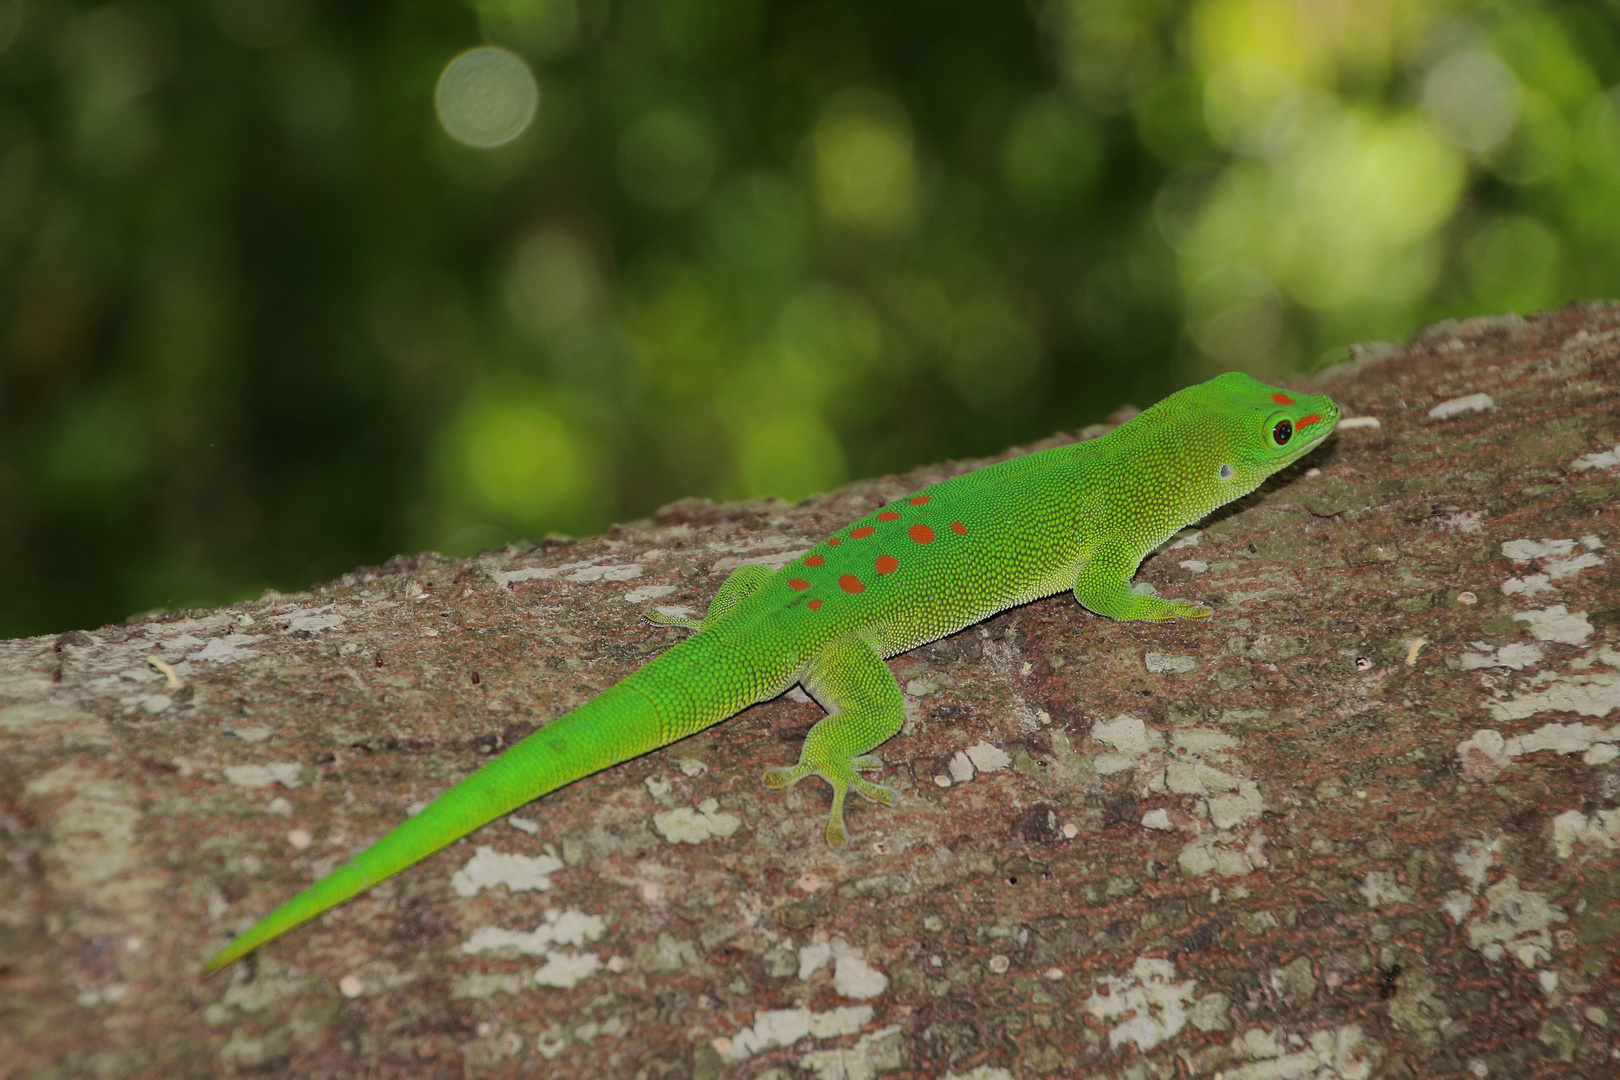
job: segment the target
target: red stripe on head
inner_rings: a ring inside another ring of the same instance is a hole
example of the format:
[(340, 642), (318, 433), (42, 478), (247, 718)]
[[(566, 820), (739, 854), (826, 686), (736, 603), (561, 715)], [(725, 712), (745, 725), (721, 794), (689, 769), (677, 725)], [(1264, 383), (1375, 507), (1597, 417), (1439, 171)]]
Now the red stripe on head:
[(1295, 403), (1294, 399), (1287, 394), (1279, 392), (1272, 395), (1272, 400), (1276, 403), (1282, 405), (1291, 405)]
[(1300, 419), (1296, 427), (1302, 428), (1310, 426), (1320, 421), (1323, 418), (1318, 414), (1312, 413)]

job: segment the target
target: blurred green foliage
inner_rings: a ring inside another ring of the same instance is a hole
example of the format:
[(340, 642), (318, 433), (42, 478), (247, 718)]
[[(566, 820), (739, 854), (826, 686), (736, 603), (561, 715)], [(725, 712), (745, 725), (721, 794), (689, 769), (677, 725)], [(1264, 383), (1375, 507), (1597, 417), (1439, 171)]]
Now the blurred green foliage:
[[(1232, 367), (1274, 377), (1342, 357), (1347, 341), (1397, 337), (1434, 318), (1620, 293), (1620, 40), (1614, 1), (1465, 3), (1460, 0), (892, 0), (403, 0), (370, 4), (272, 0), (0, 0), (0, 636), (91, 626), (145, 608), (202, 605), (304, 584), (411, 549), (463, 554), (551, 531), (588, 532), (689, 494), (799, 498), (850, 478), (1001, 449)], [(499, 45), (444, 75), (452, 59), (479, 45)]]

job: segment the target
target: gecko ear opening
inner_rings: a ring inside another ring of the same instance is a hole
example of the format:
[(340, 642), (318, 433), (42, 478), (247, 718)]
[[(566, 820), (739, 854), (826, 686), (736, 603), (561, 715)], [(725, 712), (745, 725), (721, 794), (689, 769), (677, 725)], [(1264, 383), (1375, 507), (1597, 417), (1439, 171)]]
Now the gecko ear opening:
[(1222, 479), (1230, 479), (1234, 471), (1232, 465), (1228, 463), (1220, 465), (1219, 474)]

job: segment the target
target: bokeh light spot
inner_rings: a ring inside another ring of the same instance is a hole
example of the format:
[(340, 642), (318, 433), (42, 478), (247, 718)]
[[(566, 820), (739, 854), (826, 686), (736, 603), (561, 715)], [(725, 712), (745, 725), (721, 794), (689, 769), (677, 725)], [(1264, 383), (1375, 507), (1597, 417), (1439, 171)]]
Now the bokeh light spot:
[(738, 440), (737, 461), (738, 477), (746, 497), (774, 496), (791, 501), (834, 488), (846, 478), (844, 456), (836, 438), (819, 417), (802, 413), (773, 417), (745, 427)]
[(453, 138), (470, 147), (485, 149), (506, 145), (523, 133), (532, 121), (539, 104), (539, 87), (527, 64), (513, 53), (499, 47), (485, 46), (466, 51), (450, 61), (439, 78), (435, 94), (435, 107), (442, 127)]
[(462, 461), (465, 479), (484, 508), (504, 520), (528, 527), (547, 525), (558, 515), (572, 510), (585, 481), (574, 438), (548, 403), (535, 392), (505, 388), (472, 395), (460, 418), (463, 434)]
[(1093, 124), (1086, 115), (1062, 99), (1048, 97), (1027, 104), (1011, 126), (1003, 150), (1003, 171), (1012, 193), (1024, 203), (1038, 209), (1053, 210), (1078, 205), (1091, 190), (1101, 159), (1101, 146)]
[(690, 205), (704, 194), (712, 180), (716, 162), (716, 150), (713, 137), (706, 122), (688, 111), (672, 107), (663, 107), (648, 112), (632, 123), (621, 138), (618, 155), (619, 176), (624, 189), (636, 200), (651, 209), (670, 210)]
[(531, 233), (522, 240), (515, 254), (507, 296), (513, 312), (520, 323), (544, 340), (588, 318), (599, 303), (603, 285), (596, 261), (589, 249), (576, 237), (562, 230), (542, 229)]
[(819, 121), (813, 136), (817, 197), (824, 214), (834, 223), (874, 232), (895, 232), (910, 226), (914, 217), (917, 184), (911, 132), (896, 108), (843, 106), (832, 110)]
[(1514, 75), (1499, 59), (1486, 52), (1470, 50), (1454, 54), (1437, 63), (1424, 79), (1422, 95), (1423, 108), (1438, 135), (1453, 146), (1474, 154), (1483, 154), (1501, 143), (1512, 131), (1517, 120), (1521, 102), (1521, 93)]

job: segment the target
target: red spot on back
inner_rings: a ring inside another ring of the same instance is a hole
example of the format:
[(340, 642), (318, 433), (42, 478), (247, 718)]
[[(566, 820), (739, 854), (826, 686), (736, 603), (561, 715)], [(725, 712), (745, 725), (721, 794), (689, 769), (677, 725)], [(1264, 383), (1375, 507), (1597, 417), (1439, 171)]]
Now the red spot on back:
[(872, 535), (875, 530), (873, 526), (861, 526), (851, 531), (851, 538), (860, 539)]
[(953, 521), (950, 526), (952, 531), (959, 535), (966, 535), (967, 529), (965, 525), (958, 521)]
[(920, 494), (912, 497), (908, 500), (909, 504), (915, 506), (920, 506), (929, 502), (931, 497), (925, 494)]
[(879, 574), (885, 575), (892, 573), (897, 569), (899, 564), (897, 558), (886, 554), (878, 557), (875, 563), (875, 568)]
[(808, 557), (804, 560), (806, 565), (812, 567), (820, 567), (825, 561), (824, 557), (817, 555), (813, 555)]
[(814, 599), (808, 602), (809, 609), (813, 611), (819, 611), (823, 604), (822, 599)]
[(909, 527), (908, 534), (913, 541), (920, 544), (926, 544), (932, 542), (935, 538), (935, 533), (928, 525), (919, 523)]
[(826, 541), (829, 546), (834, 547), (838, 546), (842, 543), (838, 538), (831, 538)]
[(885, 511), (877, 515), (878, 520), (887, 522), (890, 521), (898, 520), (901, 515), (897, 512), (891, 511)]
[(791, 588), (797, 591), (803, 591), (809, 589), (811, 586), (809, 582), (800, 578), (791, 578), (788, 583)]
[(1291, 405), (1295, 403), (1294, 399), (1287, 394), (1279, 392), (1272, 395), (1272, 400), (1276, 403), (1282, 405)]
[(1318, 414), (1312, 413), (1304, 417), (1299, 421), (1297, 426), (1301, 428), (1307, 427), (1318, 422), (1323, 418)]
[(865, 587), (858, 577), (852, 574), (846, 574), (841, 576), (838, 583), (841, 589), (846, 592), (852, 594), (857, 594), (863, 592)]

